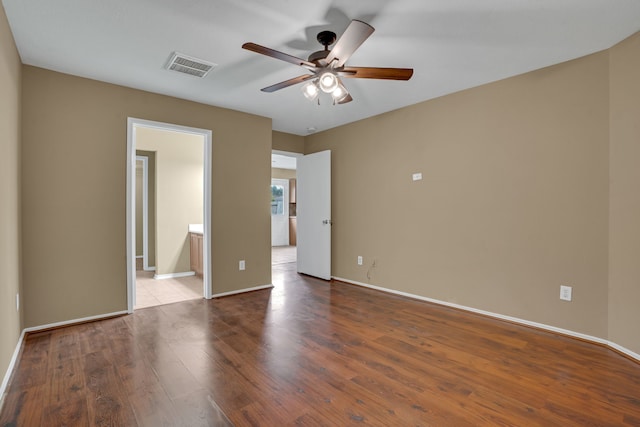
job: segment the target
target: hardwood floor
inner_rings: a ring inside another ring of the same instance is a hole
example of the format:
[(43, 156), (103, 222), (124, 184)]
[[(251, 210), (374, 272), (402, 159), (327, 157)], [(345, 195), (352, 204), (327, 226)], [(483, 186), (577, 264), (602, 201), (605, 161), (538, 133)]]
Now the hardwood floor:
[(481, 316), (337, 282), (329, 283), (296, 274), (294, 264), (274, 265), (274, 288), (210, 301), (194, 300), (138, 310), (132, 315), (28, 335), (24, 351), (0, 416), (0, 426), (176, 426), (283, 426), (290, 425), (327, 426), (364, 425), (387, 426), (588, 426), (640, 426), (640, 365), (602, 347)]

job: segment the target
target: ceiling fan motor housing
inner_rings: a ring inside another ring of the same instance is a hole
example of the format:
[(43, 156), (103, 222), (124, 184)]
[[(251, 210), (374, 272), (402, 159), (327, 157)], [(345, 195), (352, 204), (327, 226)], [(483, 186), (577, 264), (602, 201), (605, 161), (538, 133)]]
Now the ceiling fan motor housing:
[(309, 55), (308, 61), (320, 65), (319, 61), (323, 60), (329, 55), (330, 51), (328, 48), (328, 46), (336, 42), (336, 34), (331, 31), (321, 31), (317, 36), (318, 42), (324, 46), (324, 50), (316, 51)]
[(320, 60), (323, 60), (329, 55), (330, 51), (328, 50), (320, 50), (322, 51), (317, 51), (309, 55), (308, 60), (310, 62), (314, 63), (318, 65)]
[(317, 36), (317, 41), (321, 44), (327, 49), (329, 45), (333, 44), (336, 40), (336, 33), (326, 30), (325, 31), (321, 31)]

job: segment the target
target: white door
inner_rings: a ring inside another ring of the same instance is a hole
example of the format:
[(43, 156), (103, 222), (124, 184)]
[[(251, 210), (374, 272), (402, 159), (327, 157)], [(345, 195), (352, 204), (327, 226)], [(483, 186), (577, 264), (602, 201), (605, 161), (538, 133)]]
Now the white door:
[(285, 246), (289, 245), (289, 181), (284, 179), (272, 179), (271, 186), (271, 226), (272, 246)]
[(296, 190), (297, 212), (297, 272), (306, 274), (327, 280), (331, 280), (331, 152), (327, 150), (297, 158), (297, 185)]

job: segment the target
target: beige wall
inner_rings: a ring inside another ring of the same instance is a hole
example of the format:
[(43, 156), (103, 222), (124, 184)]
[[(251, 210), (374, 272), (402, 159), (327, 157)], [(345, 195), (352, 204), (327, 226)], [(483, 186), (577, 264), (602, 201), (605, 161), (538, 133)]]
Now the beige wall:
[(298, 153), (304, 153), (305, 138), (302, 136), (295, 135), (276, 131), (272, 131), (272, 149), (275, 150), (291, 152)]
[(271, 176), (274, 179), (295, 179), (296, 177), (296, 170), (277, 168), (272, 168), (271, 171), (272, 171)]
[(640, 336), (638, 330), (640, 323), (640, 77), (640, 32), (610, 50), (610, 213), (609, 223), (610, 231), (609, 274), (609, 339), (614, 342), (640, 354)]
[[(155, 232), (156, 228), (155, 215), (155, 209), (150, 208), (155, 206), (155, 177), (156, 173), (155, 164), (155, 152), (140, 150), (136, 150), (136, 155), (147, 157), (147, 162), (148, 186), (149, 188), (147, 196), (149, 209), (147, 213), (148, 243), (148, 264), (151, 268), (155, 266), (155, 255), (156, 251), (155, 238), (156, 240)], [(136, 237), (142, 239), (142, 236)], [(139, 221), (143, 221), (141, 217)], [(140, 234), (142, 234), (142, 230), (140, 230)], [(136, 211), (136, 216), (139, 214)]]
[(190, 272), (190, 252), (188, 224), (203, 224), (203, 163), (204, 137), (197, 135), (140, 127), (137, 129), (136, 148), (156, 152), (156, 180), (155, 196), (156, 204), (148, 208), (155, 211), (156, 225), (154, 233), (156, 237), (156, 275)]
[[(4, 9), (0, 3), (0, 384), (4, 378), (22, 329), (22, 308), (16, 311), (16, 294), (21, 291), (21, 257), (20, 234), (20, 130), (21, 90), (21, 63), (6, 18)], [(3, 397), (0, 395), (0, 406)], [(20, 306), (24, 306), (23, 300)]]
[[(23, 217), (23, 255), (39, 267), (24, 269), (25, 325), (30, 326), (126, 310), (126, 250), (125, 197), (127, 116), (213, 130), (212, 171), (212, 280), (214, 293), (227, 292), (270, 283), (270, 223), (268, 186), (270, 181), (271, 125), (270, 119), (67, 75), (28, 66), (23, 66), (23, 162), (22, 179)], [(238, 271), (239, 259), (246, 259), (247, 271)]]
[[(607, 338), (608, 157), (608, 52), (601, 53), (430, 101), (307, 137), (306, 153), (332, 149), (333, 209), (332, 272), (335, 276)], [(573, 285), (573, 302), (559, 301), (559, 285)], [(412, 182), (414, 172), (422, 172), (423, 181)], [(364, 256), (364, 267), (356, 264), (357, 255)]]

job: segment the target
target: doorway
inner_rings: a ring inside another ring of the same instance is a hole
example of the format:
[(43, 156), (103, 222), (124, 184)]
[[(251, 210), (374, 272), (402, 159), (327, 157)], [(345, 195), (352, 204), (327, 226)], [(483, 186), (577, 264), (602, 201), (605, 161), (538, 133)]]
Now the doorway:
[(297, 258), (297, 245), (296, 172), (296, 161), (302, 154), (273, 150), (272, 155), (271, 209), (272, 255), (272, 268), (282, 269), (285, 265), (294, 268)]
[(278, 273), (283, 267), (296, 269), (297, 272), (327, 280), (331, 280), (331, 151), (327, 150), (306, 155), (295, 153), (274, 151), (272, 153), (272, 178), (285, 178), (276, 174), (278, 161), (287, 162), (293, 162), (292, 171), (284, 171), (295, 175), (288, 175), (290, 186), (290, 222), (293, 226), (289, 234), (295, 241), (291, 255), (295, 255), (295, 260), (290, 256), (281, 253), (283, 246), (272, 246), (272, 283), (276, 284), (278, 280)]
[[(155, 256), (149, 256), (153, 249), (148, 248), (146, 259), (153, 258), (156, 263), (155, 273), (149, 264), (146, 272), (146, 280), (153, 280), (165, 287), (170, 283), (166, 280), (186, 280), (195, 273), (190, 270), (189, 250), (190, 246), (189, 238), (194, 233), (200, 235), (202, 260), (201, 269), (202, 275), (200, 296), (208, 299), (212, 297), (210, 254), (211, 250), (211, 154), (212, 134), (210, 130), (193, 128), (158, 122), (129, 118), (127, 136), (127, 286), (128, 312), (132, 313), (136, 307), (136, 256), (138, 256), (136, 245), (136, 152), (139, 137), (150, 131), (191, 137), (201, 141), (200, 168), (200, 181), (194, 187), (200, 185), (199, 216), (190, 217), (194, 224), (182, 224), (184, 218), (174, 228), (173, 235), (164, 240), (156, 238)], [(156, 219), (156, 229), (162, 229), (164, 233), (169, 215), (164, 213), (172, 209), (158, 209), (162, 216)], [(163, 180), (175, 187), (175, 178), (168, 175)], [(165, 243), (171, 239), (177, 240), (178, 244), (173, 246)], [(147, 212), (154, 211), (152, 207), (148, 206)], [(183, 191), (192, 189), (182, 186)], [(165, 251), (166, 248), (178, 248)], [(188, 211), (194, 213), (193, 208)], [(159, 181), (158, 186), (162, 185)]]

